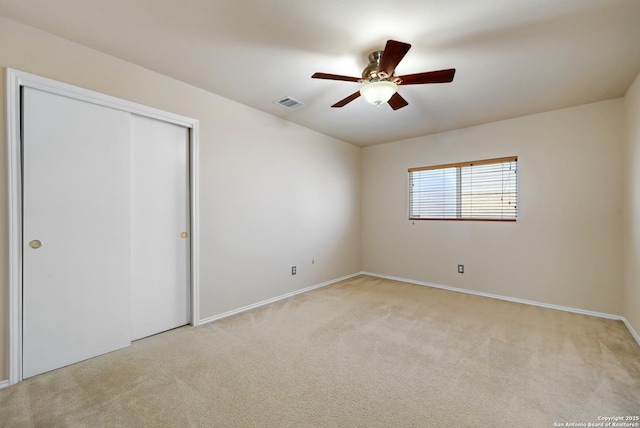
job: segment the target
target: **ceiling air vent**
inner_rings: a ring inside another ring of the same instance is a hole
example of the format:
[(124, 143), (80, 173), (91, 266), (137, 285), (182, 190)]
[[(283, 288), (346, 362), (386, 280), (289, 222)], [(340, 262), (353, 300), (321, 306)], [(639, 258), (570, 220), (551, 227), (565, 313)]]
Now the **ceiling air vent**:
[(295, 110), (304, 106), (304, 104), (299, 101), (294, 99), (290, 97), (284, 97), (284, 98), (274, 101), (274, 103), (286, 108), (290, 110)]

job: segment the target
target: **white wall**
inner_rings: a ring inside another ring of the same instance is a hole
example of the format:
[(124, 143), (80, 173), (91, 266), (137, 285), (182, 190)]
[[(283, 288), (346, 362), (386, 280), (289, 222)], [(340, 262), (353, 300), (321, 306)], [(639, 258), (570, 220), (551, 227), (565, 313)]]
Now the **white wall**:
[(624, 219), (624, 234), (623, 305), (623, 316), (629, 321), (636, 333), (640, 334), (640, 73), (627, 93), (625, 99), (627, 130), (627, 145), (625, 155), (625, 187), (624, 198), (625, 202)]
[[(200, 123), (201, 317), (205, 318), (360, 271), (360, 155), (359, 148), (120, 60), (0, 17), (0, 67), (10, 67), (198, 119)], [(0, 309), (0, 381), (7, 378), (8, 329), (7, 322), (7, 228), (6, 208), (0, 211)], [(0, 120), (0, 199), (4, 208), (7, 201), (5, 120)], [(298, 265), (298, 275), (290, 276), (291, 265)], [(0, 99), (5, 100), (4, 84), (1, 86)], [(0, 115), (5, 118), (4, 102), (1, 102)]]
[[(618, 99), (365, 148), (362, 152), (363, 206), (362, 249), (363, 271), (557, 305), (612, 314), (621, 314), (622, 204), (622, 153), (624, 137), (623, 102)], [(513, 155), (519, 158), (519, 217), (516, 223), (495, 222), (407, 221), (407, 168), (501, 157)], [(456, 273), (457, 264), (465, 264), (465, 274)]]

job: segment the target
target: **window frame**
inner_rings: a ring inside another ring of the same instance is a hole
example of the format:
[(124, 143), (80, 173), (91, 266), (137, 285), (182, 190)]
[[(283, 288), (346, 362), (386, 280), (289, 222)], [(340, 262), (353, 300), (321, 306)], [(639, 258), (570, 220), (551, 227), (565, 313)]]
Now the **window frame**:
[[(518, 156), (505, 157), (462, 162), (409, 168), (407, 178), (407, 216), (409, 221), (471, 221), (494, 222), (516, 222), (519, 216), (518, 211), (519, 190), (518, 167)], [(488, 218), (462, 217), (461, 193), (459, 183), (457, 185), (456, 197), (457, 203), (454, 207), (456, 211), (456, 217), (411, 217), (411, 195), (412, 191), (411, 186), (411, 174), (415, 172), (444, 169), (457, 168), (456, 175), (459, 179), (461, 172), (460, 168), (474, 166), (494, 164), (506, 163), (509, 162), (516, 162), (516, 180), (515, 187), (516, 191), (515, 196), (516, 201), (515, 218)]]

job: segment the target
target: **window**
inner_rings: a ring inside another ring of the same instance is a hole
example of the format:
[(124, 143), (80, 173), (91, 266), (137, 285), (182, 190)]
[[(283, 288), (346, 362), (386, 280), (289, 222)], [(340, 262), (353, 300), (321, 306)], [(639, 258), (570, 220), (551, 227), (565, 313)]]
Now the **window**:
[(499, 221), (515, 221), (517, 217), (517, 157), (502, 158), (443, 165), (413, 168), (409, 169), (409, 220), (476, 220)]

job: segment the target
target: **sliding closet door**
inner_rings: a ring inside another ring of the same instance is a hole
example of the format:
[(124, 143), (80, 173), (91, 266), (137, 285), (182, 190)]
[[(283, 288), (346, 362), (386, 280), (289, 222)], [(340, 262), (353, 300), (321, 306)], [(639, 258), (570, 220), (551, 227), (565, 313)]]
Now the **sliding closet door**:
[(190, 309), (189, 252), (190, 247), (189, 200), (189, 132), (187, 128), (153, 119), (132, 115), (131, 145), (132, 149), (131, 250), (132, 283), (131, 290), (131, 321), (132, 341), (144, 337), (187, 324), (189, 320)]
[(23, 377), (25, 378), (130, 345), (130, 114), (123, 112), (29, 88), (23, 88), (23, 97)]

